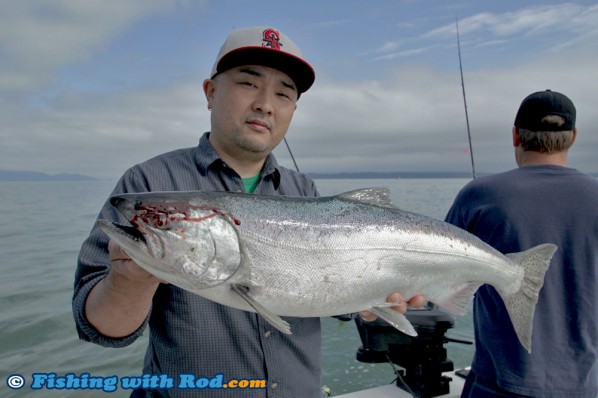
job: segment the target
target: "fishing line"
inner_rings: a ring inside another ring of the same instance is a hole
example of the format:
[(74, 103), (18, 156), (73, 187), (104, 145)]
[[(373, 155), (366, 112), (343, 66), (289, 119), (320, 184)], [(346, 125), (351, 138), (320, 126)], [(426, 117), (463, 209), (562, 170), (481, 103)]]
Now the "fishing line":
[(291, 157), (297, 171), (298, 172), (300, 172), (299, 168), (296, 162), (292, 152), (288, 143), (286, 139), (286, 137), (283, 138), (286, 145), (289, 153)]
[(414, 392), (405, 381), (402, 377), (399, 371), (391, 360), (388, 354), (388, 352), (385, 356), (392, 368), (396, 376), (396, 379), (391, 383), (397, 383), (397, 385), (408, 393), (414, 398), (418, 398)]
[(457, 36), (458, 52), (460, 71), (462, 90), (464, 105), (466, 121), (467, 130), (469, 145), (469, 150), (471, 162), (472, 174), (473, 179), (477, 178), (476, 177), (472, 144), (471, 137), (469, 120), (468, 115), (468, 111), (465, 90), (462, 62), (461, 56), (460, 43), (459, 29), (458, 24), (458, 19), (456, 16), (456, 30)]

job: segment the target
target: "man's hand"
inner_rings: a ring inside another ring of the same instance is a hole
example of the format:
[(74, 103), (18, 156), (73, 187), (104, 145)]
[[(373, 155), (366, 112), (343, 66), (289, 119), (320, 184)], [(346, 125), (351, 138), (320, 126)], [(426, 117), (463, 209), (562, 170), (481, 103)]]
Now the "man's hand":
[[(417, 295), (411, 298), (406, 302), (402, 296), (399, 291), (392, 293), (387, 297), (387, 302), (395, 304), (391, 308), (403, 314), (405, 314), (409, 305), (418, 308), (422, 307), (426, 302), (426, 298), (422, 295)], [(364, 321), (369, 322), (375, 321), (378, 317), (370, 311), (362, 311), (358, 314)]]
[(122, 277), (132, 282), (136, 282), (142, 284), (148, 284), (163, 283), (165, 282), (145, 270), (135, 263), (127, 253), (114, 241), (110, 240), (108, 245), (109, 255), (109, 259), (114, 273), (113, 277)]
[(96, 284), (87, 297), (85, 308), (85, 313), (88, 320), (99, 332), (108, 337), (121, 338), (134, 333), (144, 322), (151, 308), (153, 296), (162, 281), (136, 264), (124, 250), (115, 242), (111, 240), (108, 245), (109, 257), (111, 268), (106, 277)]

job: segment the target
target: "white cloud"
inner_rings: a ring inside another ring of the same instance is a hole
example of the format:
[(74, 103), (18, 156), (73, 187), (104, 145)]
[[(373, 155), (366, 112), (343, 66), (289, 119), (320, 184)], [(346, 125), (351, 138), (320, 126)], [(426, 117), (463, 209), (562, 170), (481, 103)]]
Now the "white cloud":
[[(55, 173), (71, 171), (101, 176), (113, 176), (122, 172), (129, 166), (165, 151), (196, 144), (202, 127), (208, 128), (209, 121), (201, 91), (201, 81), (191, 82), (176, 82), (169, 86), (148, 88), (116, 95), (108, 93), (97, 94), (68, 92), (55, 98), (40, 109), (32, 109), (27, 113), (21, 113), (6, 121), (6, 125), (16, 127), (0, 131), (0, 140), (11, 144), (0, 148), (0, 156), (5, 164), (9, 164), (18, 169), (30, 169), (30, 158), (37, 169)], [(19, 143), (10, 137), (19, 137)]]
[[(137, 86), (123, 86), (117, 91), (86, 92), (48, 83), (57, 78), (59, 69), (90, 58), (142, 18), (178, 5), (175, 1), (160, 0), (119, 2), (58, 0), (49, 4), (39, 1), (18, 2), (7, 12), (5, 3), (0, 3), (0, 52), (3, 56), (0, 72), (0, 168), (29, 169), (52, 173), (73, 172), (115, 178), (131, 165), (168, 150), (195, 145), (201, 134), (209, 128), (209, 117), (201, 88), (202, 72), (173, 81), (150, 82)], [(385, 74), (363, 73), (369, 77), (358, 80), (338, 80), (336, 71), (319, 70), (315, 87), (302, 97), (287, 138), (302, 170), (314, 172), (333, 171), (469, 171), (469, 156), (464, 151), (467, 141), (461, 86), (456, 61), (452, 70), (418, 64), (399, 55), (423, 49), (432, 54), (432, 45), (416, 34), (412, 37), (384, 43), (370, 54), (388, 53), (388, 58), (375, 63), (359, 56), (354, 65), (360, 68), (378, 67), (386, 62), (394, 72)], [(519, 102), (532, 91), (549, 88), (568, 94), (578, 106), (580, 134), (571, 154), (573, 164), (585, 171), (597, 172), (598, 137), (591, 133), (598, 122), (593, 106), (598, 86), (595, 77), (598, 6), (584, 7), (567, 4), (556, 9), (576, 23), (560, 23), (560, 29), (568, 29), (549, 51), (534, 52), (527, 56), (510, 57), (506, 66), (475, 59), (502, 45), (525, 52), (514, 38), (535, 26), (555, 27), (554, 13), (542, 7), (520, 11), (493, 15), (482, 13), (462, 20), (469, 30), (467, 34), (477, 45), (467, 47), (469, 60), (478, 61), (475, 67), (466, 65), (465, 78), (477, 171), (496, 171), (514, 167), (509, 131)], [(447, 25), (430, 32), (455, 45), (454, 25)], [(293, 166), (283, 145), (276, 151), (284, 165)], [(472, 49), (486, 50), (480, 55)]]
[[(500, 14), (494, 14), (486, 12), (476, 14), (459, 20), (459, 30), (462, 35), (487, 33), (499, 37), (522, 35), (539, 35), (564, 31), (575, 31), (579, 29), (579, 24), (589, 27), (595, 27), (598, 20), (597, 5), (586, 7), (571, 3), (561, 5), (535, 6), (521, 9), (514, 12), (507, 12)], [(435, 29), (425, 34), (425, 38), (444, 37), (454, 38), (456, 26), (452, 23)]]
[(86, 59), (104, 46), (125, 29), (139, 19), (167, 9), (176, 3), (172, 0), (130, 0), (116, 1), (94, 0), (77, 1), (63, 0), (31, 0), (27, 1), (5, 1), (0, 3), (0, 51), (3, 61), (0, 67), (0, 91), (22, 93), (38, 88), (54, 79), (56, 70), (63, 66)]
[[(468, 144), (462, 94), (458, 74), (451, 74), (428, 68), (404, 68), (386, 79), (364, 81), (345, 84), (331, 80), (322, 81), (301, 100), (289, 138), (304, 169), (314, 171), (379, 171), (383, 170), (402, 171), (469, 171), (469, 156), (463, 151)], [(578, 125), (581, 131), (578, 144), (572, 151), (572, 159), (585, 171), (598, 172), (598, 164), (590, 155), (588, 148), (598, 146), (598, 139), (590, 132), (598, 122), (598, 116), (587, 106), (593, 103), (598, 84), (586, 78), (595, 74), (594, 66), (598, 60), (598, 55), (592, 55), (575, 64), (566, 59), (556, 59), (546, 56), (513, 65), (509, 68), (485, 68), (466, 72), (466, 89), (475, 158), (478, 170), (489, 172), (515, 167), (511, 142), (511, 132), (514, 116), (521, 100), (531, 92), (549, 88), (568, 94), (578, 106)], [(280, 157), (287, 156), (282, 149)]]

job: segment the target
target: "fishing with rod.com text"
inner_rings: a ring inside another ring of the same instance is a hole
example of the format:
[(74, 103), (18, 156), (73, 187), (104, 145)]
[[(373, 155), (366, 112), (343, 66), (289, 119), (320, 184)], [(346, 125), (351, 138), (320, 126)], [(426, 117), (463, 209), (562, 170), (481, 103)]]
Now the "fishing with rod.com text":
[(212, 377), (199, 376), (192, 374), (180, 374), (177, 378), (164, 374), (144, 374), (140, 376), (93, 376), (88, 373), (78, 375), (71, 373), (60, 376), (55, 373), (33, 373), (29, 379), (16, 373), (7, 377), (6, 386), (11, 389), (16, 390), (29, 386), (31, 390), (100, 390), (104, 392), (116, 392), (119, 388), (124, 390), (143, 389), (187, 389), (209, 390), (232, 389), (265, 389), (267, 385), (266, 379), (233, 379), (226, 381), (223, 374), (218, 374)]

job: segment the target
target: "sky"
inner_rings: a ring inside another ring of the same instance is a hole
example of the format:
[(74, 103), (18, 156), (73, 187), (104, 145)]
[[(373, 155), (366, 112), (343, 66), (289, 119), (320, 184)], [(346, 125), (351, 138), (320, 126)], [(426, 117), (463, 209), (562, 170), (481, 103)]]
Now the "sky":
[[(269, 24), (286, 34), (299, 46), (316, 71), (316, 84), (301, 97), (286, 139), (302, 172), (472, 172), (457, 44), (457, 19), (473, 156), (477, 173), (495, 173), (516, 167), (510, 132), (519, 103), (530, 93), (547, 89), (565, 93), (577, 106), (578, 139), (570, 152), (569, 164), (583, 172), (598, 173), (598, 1), (447, 0), (280, 0), (274, 3), (237, 0), (0, 0), (0, 169), (84, 174), (100, 178), (118, 178), (128, 167), (167, 151), (196, 145), (202, 133), (209, 130), (209, 114), (201, 83), (209, 74), (219, 49), (231, 29)], [(281, 165), (294, 167), (285, 145), (274, 150)]]

